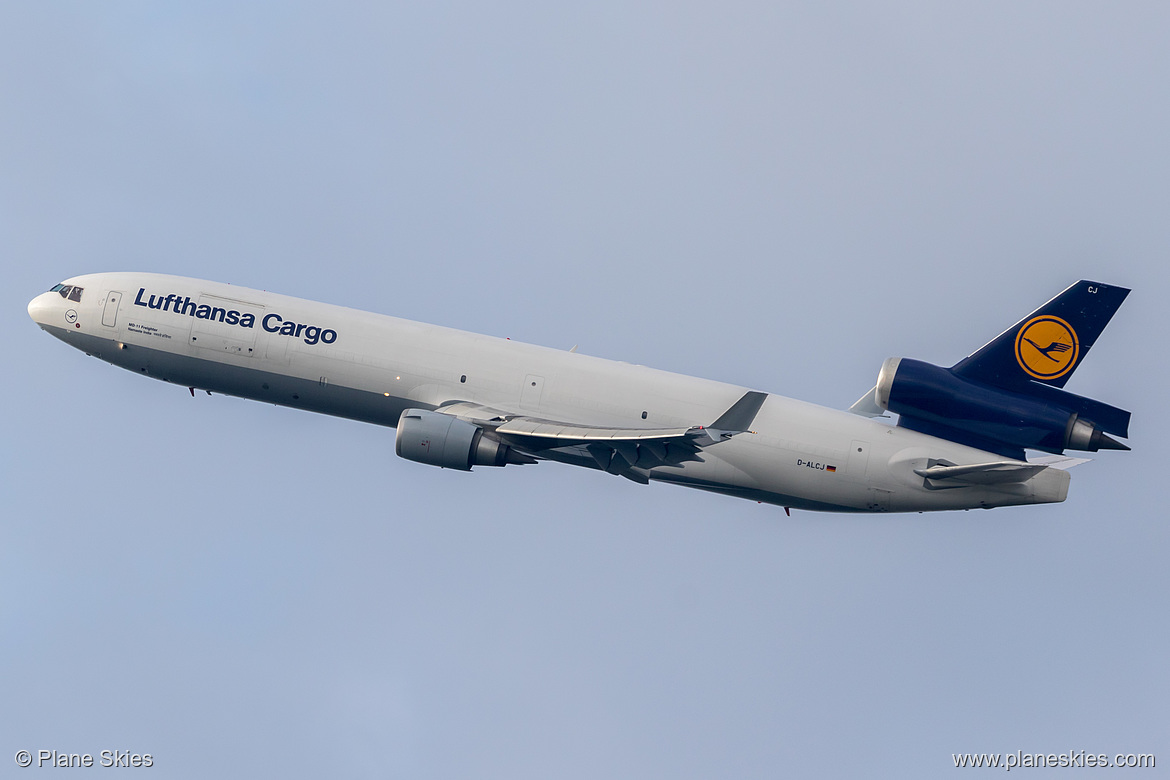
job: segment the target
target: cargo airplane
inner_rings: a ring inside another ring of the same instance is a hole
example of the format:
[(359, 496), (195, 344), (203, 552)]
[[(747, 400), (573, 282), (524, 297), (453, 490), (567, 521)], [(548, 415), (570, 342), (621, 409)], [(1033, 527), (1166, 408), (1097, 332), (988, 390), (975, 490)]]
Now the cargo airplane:
[(902, 357), (884, 361), (875, 386), (846, 412), (742, 387), (539, 346), (213, 282), (148, 273), (101, 273), (70, 278), (30, 301), (28, 313), (43, 330), (81, 351), (136, 373), (179, 385), (397, 428), (395, 450), (405, 460), (456, 470), (555, 461), (591, 468), (643, 484), (664, 481), (789, 508), (841, 512), (930, 511), (1058, 502), (1067, 498), (1069, 467), (1083, 460), (1062, 455), (1067, 450), (1129, 449), (1111, 436), (1128, 437), (1129, 412), (1062, 389), (1129, 292), (1126, 288), (1080, 280), (949, 369)]

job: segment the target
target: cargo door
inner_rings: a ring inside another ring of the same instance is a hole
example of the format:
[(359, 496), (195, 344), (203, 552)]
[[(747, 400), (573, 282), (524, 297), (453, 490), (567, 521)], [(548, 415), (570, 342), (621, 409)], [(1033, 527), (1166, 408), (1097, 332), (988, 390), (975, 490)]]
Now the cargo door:
[(191, 346), (215, 352), (250, 357), (255, 355), (256, 336), (261, 327), (264, 307), (259, 304), (207, 295), (200, 295), (192, 320), (189, 342)]

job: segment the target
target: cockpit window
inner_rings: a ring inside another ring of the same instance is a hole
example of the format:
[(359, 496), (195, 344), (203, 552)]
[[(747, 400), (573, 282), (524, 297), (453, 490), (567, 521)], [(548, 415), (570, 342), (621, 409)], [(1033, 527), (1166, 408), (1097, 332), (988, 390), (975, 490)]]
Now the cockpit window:
[(57, 284), (49, 291), (59, 293), (62, 298), (80, 303), (84, 287)]

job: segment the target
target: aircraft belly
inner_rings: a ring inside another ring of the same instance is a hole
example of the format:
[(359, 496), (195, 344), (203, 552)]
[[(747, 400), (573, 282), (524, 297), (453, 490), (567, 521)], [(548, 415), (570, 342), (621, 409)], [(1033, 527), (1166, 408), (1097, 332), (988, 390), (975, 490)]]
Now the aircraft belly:
[(54, 328), (46, 328), (50, 333), (77, 348), (127, 370), (178, 385), (387, 426), (395, 426), (404, 409), (426, 405), (412, 399), (352, 388), (341, 382), (333, 383), (253, 367), (150, 348), (128, 343), (123, 350), (116, 341)]

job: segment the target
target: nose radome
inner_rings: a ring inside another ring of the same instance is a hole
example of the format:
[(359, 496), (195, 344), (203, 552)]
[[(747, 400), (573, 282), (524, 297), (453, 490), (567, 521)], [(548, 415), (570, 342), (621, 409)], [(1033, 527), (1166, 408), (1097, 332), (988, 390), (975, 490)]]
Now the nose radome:
[(39, 325), (45, 325), (52, 308), (51, 293), (43, 293), (30, 301), (27, 308), (30, 318)]

